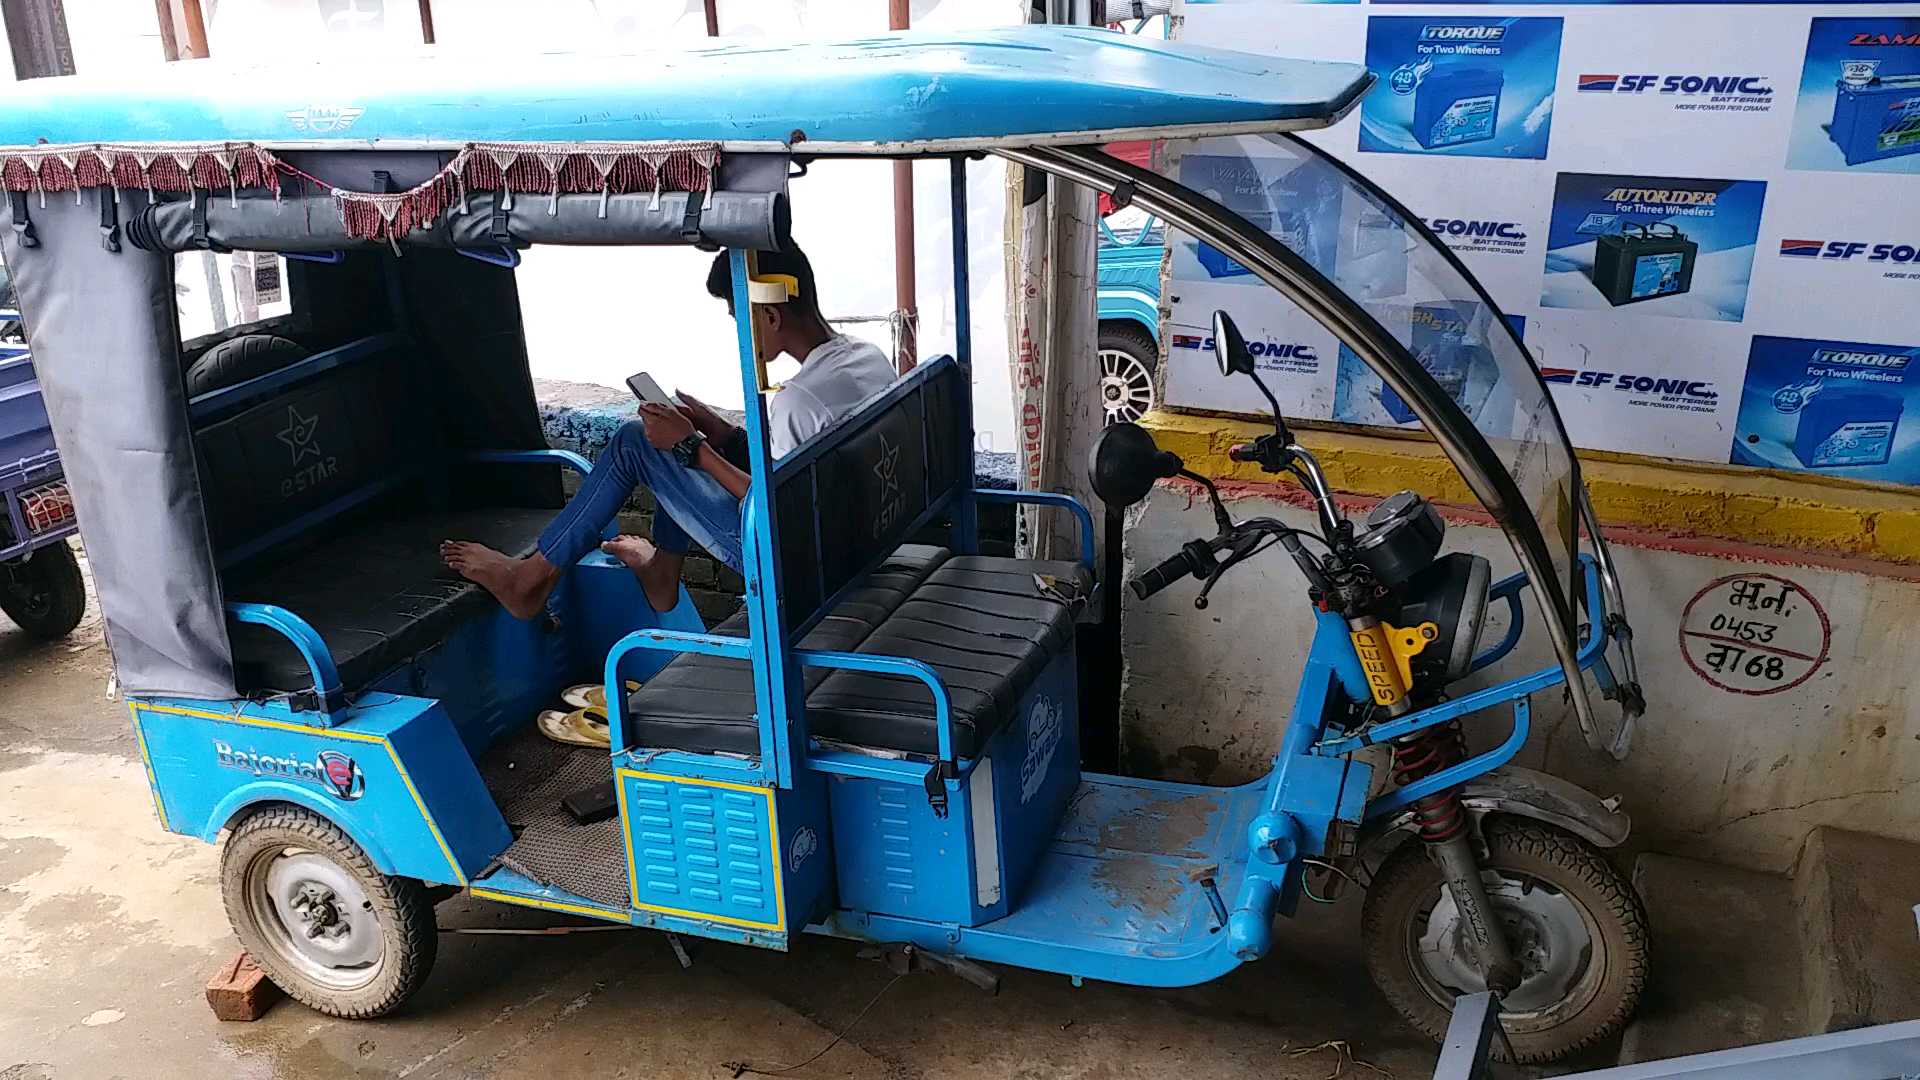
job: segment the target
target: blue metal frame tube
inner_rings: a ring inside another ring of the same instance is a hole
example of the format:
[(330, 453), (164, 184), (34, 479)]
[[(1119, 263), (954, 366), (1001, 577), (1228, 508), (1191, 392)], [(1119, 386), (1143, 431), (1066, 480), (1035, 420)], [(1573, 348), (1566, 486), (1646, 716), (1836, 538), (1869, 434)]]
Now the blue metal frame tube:
[(618, 640), (610, 649), (604, 665), (603, 682), (607, 689), (606, 700), (611, 750), (616, 754), (627, 748), (624, 733), (626, 695), (620, 691), (619, 665), (630, 652), (643, 649), (676, 652), (695, 652), (735, 659), (750, 660), (752, 647), (748, 639), (656, 629), (645, 629), (630, 633)]
[(1080, 560), (1091, 569), (1095, 563), (1095, 537), (1093, 520), (1089, 509), (1072, 496), (1060, 493), (979, 488), (972, 490), (972, 496), (978, 500), (1061, 507), (1069, 510), (1077, 520), (1079, 527)]
[(759, 768), (761, 776), (789, 789), (794, 781), (792, 745), (805, 745), (804, 719), (801, 715), (797, 665), (792, 665), (780, 631), (779, 574), (777, 522), (771, 506), (773, 463), (766, 427), (765, 404), (759, 383), (753, 312), (748, 287), (754, 261), (747, 250), (731, 249), (729, 255), (743, 391), (743, 406), (752, 478), (743, 509), (744, 566), (750, 629), (750, 653), (754, 670), (762, 753)]
[(320, 701), (327, 720), (326, 726), (332, 726), (334, 712), (345, 704), (343, 690), (336, 664), (323, 638), (307, 621), (290, 610), (271, 604), (240, 602), (229, 602), (225, 605), (229, 615), (239, 622), (266, 626), (280, 633), (292, 643), (308, 666), (313, 683), (313, 688)]
[[(966, 158), (957, 156), (950, 161), (952, 261), (952, 282), (955, 318), (955, 359), (966, 373), (966, 384), (971, 391), (972, 348)], [(974, 475), (972, 455), (975, 438), (971, 392), (961, 395), (960, 407), (965, 410), (963, 428), (968, 446), (968, 474), (964, 479), (954, 510), (953, 543), (956, 550), (966, 554), (979, 552), (977, 501), (973, 493)]]

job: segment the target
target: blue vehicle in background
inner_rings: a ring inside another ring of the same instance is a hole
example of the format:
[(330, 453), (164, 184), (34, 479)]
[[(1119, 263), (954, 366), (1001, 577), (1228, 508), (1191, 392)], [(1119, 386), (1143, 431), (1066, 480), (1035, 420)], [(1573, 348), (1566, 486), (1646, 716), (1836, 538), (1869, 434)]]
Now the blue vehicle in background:
[[(1101, 215), (1097, 245), (1097, 276), (1098, 358), (1100, 363), (1102, 404), (1107, 424), (1137, 421), (1159, 403), (1156, 380), (1159, 356), (1159, 308), (1161, 275), (1165, 244), (1165, 224), (1161, 219), (1136, 207), (1116, 207), (1107, 195), (1098, 201)], [(1104, 149), (1117, 158), (1150, 169), (1153, 143), (1146, 141), (1109, 143)]]
[(1159, 354), (1158, 331), (1161, 267), (1164, 253), (1165, 224), (1156, 218), (1136, 211), (1120, 210), (1101, 219), (1097, 253), (1098, 356), (1101, 370), (1102, 405), (1107, 424), (1137, 421), (1158, 403), (1155, 380)]
[(85, 586), (78, 563), (66, 539), (76, 531), (75, 515), (28, 350), (20, 314), (13, 307), (11, 286), (0, 283), (0, 384), (0, 611), (30, 634), (47, 641), (63, 637), (79, 623), (85, 609)]

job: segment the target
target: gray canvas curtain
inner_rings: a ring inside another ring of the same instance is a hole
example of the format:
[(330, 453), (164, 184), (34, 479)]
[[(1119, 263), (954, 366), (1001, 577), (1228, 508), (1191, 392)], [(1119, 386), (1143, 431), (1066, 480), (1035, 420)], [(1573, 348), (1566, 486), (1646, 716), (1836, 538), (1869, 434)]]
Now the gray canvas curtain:
[[(69, 193), (24, 201), (39, 246), (28, 247), (10, 206), (0, 199), (0, 240), (26, 325), (35, 366), (76, 510), (122, 691), (216, 699), (236, 697), (222, 600), (184, 400), (171, 255), (123, 246), (116, 254), (103, 245), (97, 192), (88, 192), (77, 205)], [(122, 191), (122, 214), (141, 206), (145, 195)]]

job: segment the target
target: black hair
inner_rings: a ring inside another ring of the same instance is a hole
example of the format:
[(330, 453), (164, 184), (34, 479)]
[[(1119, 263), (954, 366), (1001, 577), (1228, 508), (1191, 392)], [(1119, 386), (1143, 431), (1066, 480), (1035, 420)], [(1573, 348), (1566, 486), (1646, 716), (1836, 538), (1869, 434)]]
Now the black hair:
[[(818, 300), (816, 278), (809, 259), (796, 243), (781, 251), (757, 251), (757, 265), (760, 275), (783, 274), (792, 276), (798, 284), (799, 296), (791, 303), (803, 313), (825, 322)], [(733, 299), (733, 286), (729, 251), (721, 250), (712, 261), (707, 279), (707, 290), (711, 296), (731, 304)]]

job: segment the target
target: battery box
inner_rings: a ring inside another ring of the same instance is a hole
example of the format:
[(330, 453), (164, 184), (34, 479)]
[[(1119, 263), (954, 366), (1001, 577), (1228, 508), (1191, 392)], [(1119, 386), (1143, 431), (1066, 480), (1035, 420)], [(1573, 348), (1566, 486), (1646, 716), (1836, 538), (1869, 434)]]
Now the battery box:
[(1492, 139), (1495, 135), (1504, 76), (1497, 67), (1477, 64), (1450, 64), (1436, 67), (1419, 83), (1414, 96), (1412, 133), (1423, 147), (1435, 149)]
[(1904, 408), (1902, 399), (1861, 389), (1834, 388), (1830, 385), (1811, 398), (1801, 411), (1793, 444), (1794, 455), (1806, 466), (1819, 468), (1882, 465), (1890, 460), (1894, 436)]
[(1849, 166), (1920, 151), (1920, 73), (1877, 77), (1864, 85), (1851, 85), (1844, 81), (1837, 82), (1833, 117), (1828, 129), (1829, 136), (1842, 152)]
[(1624, 225), (1621, 232), (1602, 235), (1597, 238), (1592, 280), (1598, 290), (1615, 306), (1687, 292), (1690, 288), (1699, 246), (1668, 222), (1645, 226), (1630, 223)]

